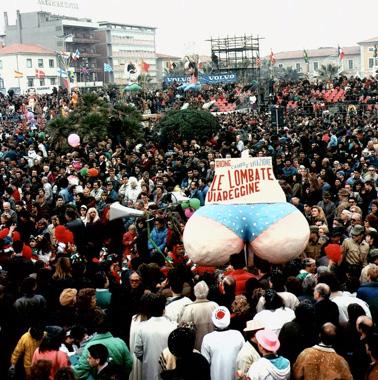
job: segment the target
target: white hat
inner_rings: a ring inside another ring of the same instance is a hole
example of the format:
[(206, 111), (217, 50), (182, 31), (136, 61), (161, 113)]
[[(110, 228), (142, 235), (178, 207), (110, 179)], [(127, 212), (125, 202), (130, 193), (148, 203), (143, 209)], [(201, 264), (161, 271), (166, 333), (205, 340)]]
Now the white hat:
[(229, 310), (225, 307), (224, 306), (220, 306), (213, 311), (212, 316), (212, 321), (215, 327), (219, 329), (224, 329), (228, 327), (230, 323), (230, 318), (231, 318)]

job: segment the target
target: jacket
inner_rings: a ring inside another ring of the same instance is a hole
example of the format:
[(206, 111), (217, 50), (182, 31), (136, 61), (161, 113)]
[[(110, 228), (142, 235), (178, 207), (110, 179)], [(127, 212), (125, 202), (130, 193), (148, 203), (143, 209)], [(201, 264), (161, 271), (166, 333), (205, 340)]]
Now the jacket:
[[(161, 250), (159, 251), (163, 252), (166, 246), (167, 240), (167, 232), (168, 232), (167, 228), (159, 229), (153, 228), (150, 235), (150, 240), (153, 240), (156, 245)], [(148, 247), (150, 249), (155, 249), (155, 246), (149, 240)]]
[(361, 285), (361, 286), (357, 291), (357, 297), (365, 301), (369, 306), (372, 316), (372, 318), (376, 321), (378, 317), (378, 283), (376, 280), (375, 282), (371, 282)]
[(11, 364), (15, 366), (22, 355), (23, 355), (23, 364), (25, 371), (26, 375), (30, 375), (31, 368), (33, 355), (35, 351), (39, 346), (42, 340), (42, 339), (38, 340), (34, 339), (31, 335), (29, 331), (22, 335), (17, 344), (12, 354), (11, 359)]
[(332, 348), (316, 345), (312, 347), (305, 349), (298, 357), (293, 367), (293, 379), (296, 380), (348, 380), (352, 380), (353, 378), (346, 360), (335, 352)]
[(78, 361), (73, 367), (75, 373), (78, 379), (86, 379), (91, 372), (91, 368), (87, 360), (89, 355), (88, 348), (93, 345), (98, 344), (102, 344), (106, 346), (109, 352), (109, 356), (115, 364), (121, 366), (124, 373), (125, 378), (128, 378), (130, 372), (131, 372), (133, 360), (127, 347), (125, 343), (122, 339), (113, 337), (113, 335), (109, 332), (100, 334), (96, 333), (91, 339), (89, 339), (84, 348), (83, 352)]
[(206, 334), (214, 331), (214, 326), (212, 322), (212, 313), (218, 306), (218, 304), (212, 301), (205, 299), (198, 299), (192, 303), (185, 306), (183, 310), (182, 314), (179, 320), (181, 322), (193, 323), (196, 327), (196, 335), (195, 348), (200, 351), (203, 338)]
[(285, 380), (290, 378), (290, 365), (289, 361), (281, 356), (269, 355), (269, 356), (261, 358), (252, 364), (248, 372), (249, 380)]

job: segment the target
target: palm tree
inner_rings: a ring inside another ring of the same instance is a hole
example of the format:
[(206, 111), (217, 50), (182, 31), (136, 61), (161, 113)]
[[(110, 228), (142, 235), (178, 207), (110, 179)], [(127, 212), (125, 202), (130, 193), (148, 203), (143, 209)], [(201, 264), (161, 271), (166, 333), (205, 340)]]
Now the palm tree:
[(277, 75), (278, 79), (282, 80), (286, 82), (299, 82), (304, 77), (303, 73), (298, 72), (297, 70), (290, 67), (286, 68), (283, 68), (278, 71)]
[(79, 135), (82, 143), (94, 143), (110, 137), (114, 144), (123, 142), (127, 138), (134, 139), (142, 135), (141, 117), (138, 111), (133, 108), (121, 103), (113, 105), (107, 102), (96, 94), (88, 93), (79, 98), (78, 106), (66, 117), (60, 116), (50, 121), (47, 126), (47, 130), (50, 145), (58, 152), (62, 152), (68, 150), (67, 138), (71, 133), (75, 133)]
[(338, 75), (339, 71), (339, 66), (337, 66), (333, 64), (328, 64), (326, 65), (321, 65), (321, 66), (317, 73), (319, 78), (323, 80), (331, 80), (335, 78)]

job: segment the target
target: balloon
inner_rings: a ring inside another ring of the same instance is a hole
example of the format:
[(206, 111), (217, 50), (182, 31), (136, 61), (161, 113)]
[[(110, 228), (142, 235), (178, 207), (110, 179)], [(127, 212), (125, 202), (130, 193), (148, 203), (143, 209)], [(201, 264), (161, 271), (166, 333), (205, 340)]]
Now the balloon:
[(88, 174), (88, 168), (84, 167), (86, 168), (82, 168), (80, 171), (81, 176), (87, 176)]
[(200, 200), (197, 198), (191, 198), (189, 202), (190, 203), (190, 207), (196, 210), (200, 208)]
[(97, 169), (93, 168), (89, 168), (91, 169), (88, 169), (88, 175), (91, 177), (97, 177), (99, 173)]
[(186, 208), (184, 214), (185, 212), (185, 216), (189, 219), (194, 213), (196, 211), (190, 208)]
[(181, 204), (182, 209), (184, 209), (184, 210), (190, 207), (190, 205), (189, 201), (183, 201)]
[(32, 112), (28, 111), (26, 115), (26, 116), (29, 121), (34, 118), (34, 114)]
[(80, 170), (82, 167), (82, 163), (78, 161), (73, 161), (72, 165), (75, 170)]
[(80, 144), (80, 137), (76, 134), (73, 133), (68, 136), (68, 144), (72, 147), (78, 147)]
[(44, 137), (46, 137), (44, 132), (40, 132), (38, 135), (39, 138), (43, 140), (46, 138)]

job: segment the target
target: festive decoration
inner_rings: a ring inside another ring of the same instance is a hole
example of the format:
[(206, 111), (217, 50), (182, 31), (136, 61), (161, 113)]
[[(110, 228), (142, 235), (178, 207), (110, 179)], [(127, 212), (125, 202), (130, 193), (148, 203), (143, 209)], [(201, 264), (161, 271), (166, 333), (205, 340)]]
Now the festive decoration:
[(88, 169), (88, 175), (91, 177), (97, 177), (99, 174), (98, 170), (95, 168), (92, 168)]
[[(187, 254), (194, 263), (207, 266), (216, 266), (226, 264), (232, 254), (241, 252), (245, 247), (250, 255), (254, 254), (270, 263), (277, 264), (288, 262), (302, 253), (308, 241), (310, 231), (307, 221), (301, 212), (292, 204), (285, 202), (285, 194), (274, 177), (270, 156), (261, 158), (231, 159), (220, 159), (215, 161), (216, 169), (213, 182), (208, 191), (205, 206), (198, 209), (194, 214), (190, 214), (190, 208), (185, 209), (185, 215), (191, 215), (185, 227), (183, 240)], [(193, 203), (195, 199), (190, 199), (191, 209), (198, 205)]]
[(85, 167), (80, 170), (80, 175), (83, 176), (87, 176), (88, 174), (88, 168)]
[(191, 208), (186, 208), (184, 212), (186, 217), (188, 218), (188, 219), (192, 217), (192, 216), (195, 212), (196, 211)]
[(76, 134), (73, 133), (68, 136), (68, 144), (72, 147), (78, 147), (80, 144), (80, 137)]
[(62, 243), (66, 245), (70, 243), (71, 244), (75, 243), (74, 242), (74, 237), (72, 232), (68, 229), (62, 225), (59, 225), (55, 227), (54, 232), (55, 239), (57, 243)]
[(191, 198), (189, 202), (191, 208), (195, 210), (198, 210), (200, 207), (200, 200), (196, 198)]

